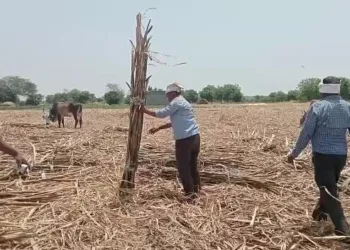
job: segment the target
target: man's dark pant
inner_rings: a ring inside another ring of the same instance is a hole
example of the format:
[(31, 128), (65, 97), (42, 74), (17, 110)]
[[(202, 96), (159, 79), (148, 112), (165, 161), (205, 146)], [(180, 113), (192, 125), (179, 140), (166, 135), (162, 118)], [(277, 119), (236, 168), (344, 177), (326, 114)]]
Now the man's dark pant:
[(184, 139), (176, 140), (175, 145), (175, 150), (177, 165), (179, 173), (183, 186), (186, 196), (191, 196), (195, 193), (198, 193), (201, 187), (200, 177), (197, 164), (197, 160), (200, 150), (200, 134), (195, 135)]
[(315, 175), (315, 180), (320, 191), (320, 198), (316, 207), (313, 213), (314, 220), (320, 220), (320, 216), (323, 217), (328, 213), (332, 221), (335, 226), (335, 230), (339, 232), (345, 233), (348, 229), (346, 221), (341, 204), (338, 198), (338, 189), (337, 185), (341, 172), (346, 164), (347, 156), (345, 155), (329, 155), (314, 153), (312, 160), (314, 165)]
[(329, 191), (333, 195), (337, 197), (338, 190), (337, 185), (341, 172), (346, 165), (347, 155), (329, 155), (314, 153), (312, 160), (314, 165), (315, 175), (315, 179), (316, 183), (319, 188), (325, 186)]

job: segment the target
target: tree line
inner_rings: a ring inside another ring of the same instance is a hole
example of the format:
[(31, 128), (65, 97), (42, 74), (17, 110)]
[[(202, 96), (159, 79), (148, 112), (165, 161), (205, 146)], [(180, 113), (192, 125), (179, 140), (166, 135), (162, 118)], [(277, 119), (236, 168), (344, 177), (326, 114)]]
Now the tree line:
[(122, 88), (120, 88), (118, 84), (114, 84), (110, 83), (106, 84), (107, 90), (105, 94), (101, 97), (98, 97), (93, 93), (86, 91), (76, 89), (68, 90), (66, 89), (60, 92), (50, 95), (45, 96), (39, 93), (38, 94), (37, 85), (28, 79), (22, 78), (18, 76), (7, 76), (0, 79), (0, 103), (4, 103), (9, 102), (21, 105), (36, 106), (44, 102), (51, 104), (57, 101), (71, 101), (84, 104), (89, 103), (100, 102), (104, 102), (111, 105), (114, 104), (120, 104), (124, 102), (128, 102), (128, 96), (126, 96)]
[[(291, 90), (287, 92), (279, 91), (273, 92), (267, 95), (244, 96), (239, 85), (235, 84), (228, 84), (220, 86), (209, 85), (205, 87), (198, 93), (194, 90), (187, 90), (184, 94), (185, 98), (191, 102), (197, 102), (199, 98), (205, 99), (209, 102), (278, 102), (297, 101), (304, 102), (309, 101), (315, 99), (320, 99), (319, 85), (323, 79), (317, 78), (307, 78), (302, 80), (297, 84), (296, 88)], [(340, 94), (344, 100), (350, 100), (350, 79), (345, 77), (340, 77), (341, 81), (341, 90)]]
[[(16, 76), (7, 76), (0, 79), (0, 103), (11, 102), (20, 105), (26, 105), (35, 106), (45, 102), (51, 104), (57, 101), (71, 101), (84, 104), (89, 103), (105, 103), (110, 105), (117, 104), (130, 104), (130, 95), (125, 93), (119, 85), (110, 83), (106, 84), (107, 89), (105, 94), (100, 97), (96, 97), (92, 92), (77, 89), (67, 90), (50, 95), (45, 96), (37, 92), (37, 85), (30, 80)], [(322, 79), (316, 78), (307, 78), (300, 81), (296, 88), (287, 92), (279, 91), (270, 93), (269, 95), (244, 96), (238, 84), (227, 84), (220, 86), (208, 85), (198, 92), (193, 89), (186, 90), (183, 94), (186, 99), (192, 103), (196, 103), (202, 99), (208, 102), (266, 102), (307, 101), (320, 98), (319, 87)], [(350, 100), (350, 78), (341, 77), (341, 95), (345, 100)], [(149, 86), (148, 91), (162, 91), (164, 90)]]
[[(297, 85), (296, 89), (285, 92), (281, 91), (273, 92), (266, 96), (257, 95), (249, 98), (249, 101), (262, 102), (279, 102), (294, 101), (298, 101), (303, 102), (321, 98), (319, 90), (319, 85), (323, 79), (317, 78), (307, 78), (302, 80), (301, 80), (299, 84)], [(350, 79), (345, 77), (340, 77), (341, 81), (341, 89), (340, 94), (344, 100), (350, 100)]]

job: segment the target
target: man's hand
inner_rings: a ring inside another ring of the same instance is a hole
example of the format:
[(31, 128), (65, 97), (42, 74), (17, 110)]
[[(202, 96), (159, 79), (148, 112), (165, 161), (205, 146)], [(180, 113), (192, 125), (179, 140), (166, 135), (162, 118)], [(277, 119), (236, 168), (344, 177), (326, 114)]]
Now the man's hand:
[(20, 154), (17, 154), (14, 158), (18, 166), (21, 166), (21, 164), (27, 164), (25, 165), (30, 166), (26, 159), (19, 153)]
[(160, 130), (159, 128), (151, 128), (149, 131), (150, 134), (154, 134)]
[(139, 112), (143, 112), (143, 113), (153, 117), (157, 117), (156, 114), (156, 112), (154, 111), (152, 111), (148, 109), (143, 105), (141, 105), (139, 110), (141, 111)]
[(290, 153), (289, 155), (288, 153), (287, 160), (289, 163), (293, 163), (295, 159), (295, 157)]

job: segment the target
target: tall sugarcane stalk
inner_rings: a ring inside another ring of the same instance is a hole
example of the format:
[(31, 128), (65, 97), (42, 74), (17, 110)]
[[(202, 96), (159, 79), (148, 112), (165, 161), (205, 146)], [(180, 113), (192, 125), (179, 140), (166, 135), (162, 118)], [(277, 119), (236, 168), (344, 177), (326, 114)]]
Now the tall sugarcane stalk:
[(136, 47), (130, 39), (132, 45), (131, 68), (131, 73), (130, 84), (127, 83), (130, 89), (131, 95), (131, 102), (129, 118), (129, 131), (127, 145), (127, 152), (125, 166), (123, 176), (120, 185), (120, 189), (135, 188), (135, 176), (138, 166), (138, 161), (140, 145), (143, 127), (143, 114), (140, 110), (140, 104), (144, 102), (148, 84), (148, 82), (151, 76), (147, 77), (147, 68), (150, 44), (151, 37), (147, 37), (152, 29), (149, 21), (143, 36), (142, 31), (142, 17), (140, 13), (136, 17), (137, 22), (136, 33)]

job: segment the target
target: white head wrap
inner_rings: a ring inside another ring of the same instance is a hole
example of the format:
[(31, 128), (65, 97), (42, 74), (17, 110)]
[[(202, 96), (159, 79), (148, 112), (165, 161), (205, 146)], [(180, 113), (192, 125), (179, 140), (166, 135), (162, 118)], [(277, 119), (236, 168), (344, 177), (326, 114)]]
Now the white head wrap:
[(320, 93), (329, 94), (340, 94), (340, 84), (320, 84), (319, 89)]
[(319, 89), (320, 93), (327, 94), (340, 94), (340, 89), (341, 85), (340, 83), (340, 79), (336, 77), (332, 77), (330, 76), (323, 79), (323, 83), (319, 85)]
[(166, 94), (172, 92), (176, 92), (181, 93), (181, 92), (183, 89), (182, 85), (179, 84), (175, 82), (176, 83), (173, 83), (167, 86), (166, 90)]

